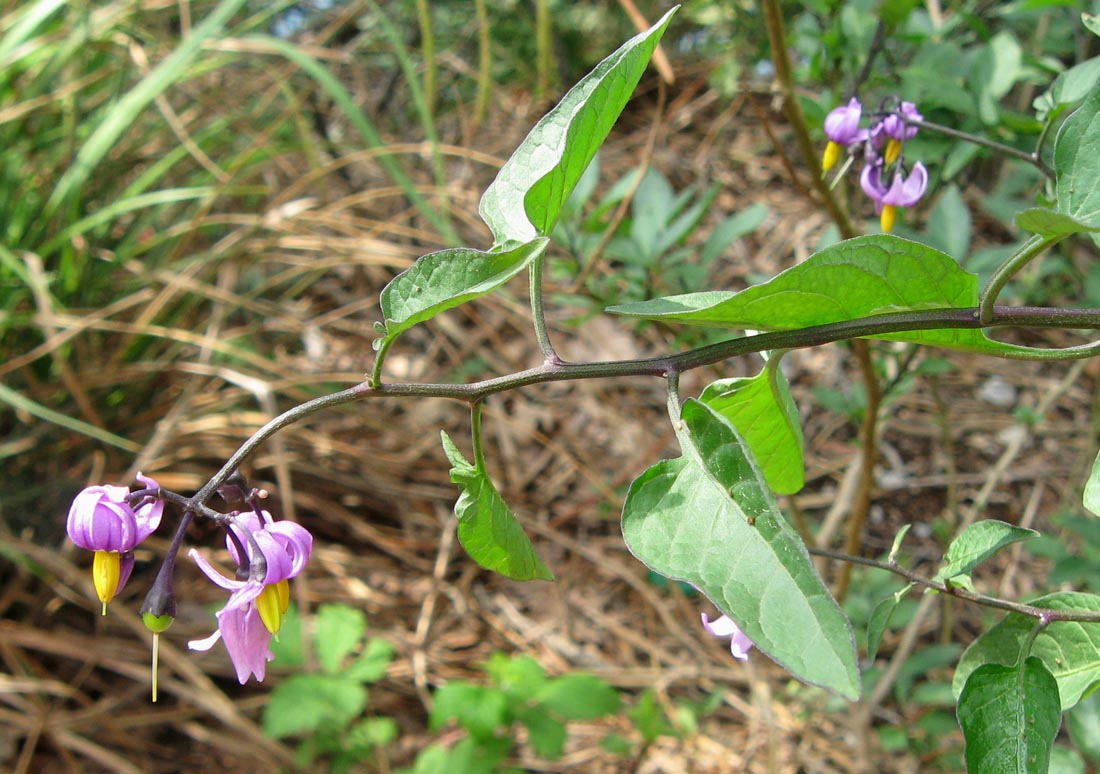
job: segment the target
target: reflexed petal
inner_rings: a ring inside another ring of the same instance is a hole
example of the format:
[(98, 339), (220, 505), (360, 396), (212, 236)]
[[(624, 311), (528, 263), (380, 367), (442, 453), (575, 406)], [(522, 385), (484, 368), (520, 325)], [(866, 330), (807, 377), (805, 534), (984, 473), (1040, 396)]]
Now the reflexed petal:
[(928, 182), (928, 172), (922, 163), (918, 162), (913, 167), (908, 177), (903, 178), (899, 170), (895, 175), (894, 179), (889, 191), (882, 198), (882, 203), (902, 207), (911, 206), (921, 199), (926, 190)]
[(750, 638), (738, 629), (731, 639), (731, 652), (734, 657), (739, 660), (747, 660), (749, 652), (754, 645)]
[(189, 555), (199, 568), (213, 583), (226, 590), (235, 591), (245, 585), (245, 582), (227, 578), (215, 569), (197, 550), (192, 548), (189, 552)]
[(841, 145), (849, 145), (860, 139), (859, 123), (861, 116), (861, 105), (857, 98), (852, 98), (846, 106), (837, 107), (828, 114), (824, 123), (824, 129), (827, 139)]
[(268, 526), (265, 531), (274, 537), (284, 549), (290, 560), (290, 570), (286, 578), (296, 577), (303, 570), (311, 555), (313, 539), (311, 533), (299, 524), (287, 521), (280, 521)]
[(703, 626), (710, 634), (720, 637), (727, 637), (741, 631), (734, 622), (728, 616), (723, 615), (711, 622), (706, 614), (701, 614)]
[(235, 668), (239, 682), (243, 685), (252, 674), (260, 681), (264, 680), (266, 669), (266, 662), (274, 657), (268, 648), (271, 636), (254, 607), (250, 606), (242, 609), (224, 610), (218, 614), (219, 630)]
[(221, 631), (216, 631), (211, 635), (205, 639), (188, 641), (188, 648), (192, 650), (205, 652), (211, 649), (221, 638)]
[(860, 180), (861, 187), (865, 194), (879, 205), (881, 205), (888, 192), (881, 180), (881, 167), (869, 164), (862, 169)]

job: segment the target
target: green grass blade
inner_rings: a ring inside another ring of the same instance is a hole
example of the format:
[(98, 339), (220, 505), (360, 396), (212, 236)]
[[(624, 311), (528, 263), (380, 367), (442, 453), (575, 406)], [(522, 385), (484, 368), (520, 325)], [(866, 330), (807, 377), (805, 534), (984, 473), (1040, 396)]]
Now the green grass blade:
[(72, 431), (82, 434), (132, 453), (140, 451), (140, 445), (89, 423), (71, 417), (48, 408), (30, 399), (18, 392), (0, 383), (0, 400), (17, 409)]

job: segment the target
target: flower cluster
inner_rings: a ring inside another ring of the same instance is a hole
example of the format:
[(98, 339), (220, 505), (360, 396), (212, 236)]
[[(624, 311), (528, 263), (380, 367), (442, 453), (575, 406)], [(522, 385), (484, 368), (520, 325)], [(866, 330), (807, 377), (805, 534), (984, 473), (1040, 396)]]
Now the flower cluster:
[(240, 682), (244, 684), (251, 675), (263, 681), (267, 663), (272, 657), (269, 647), (272, 636), (278, 632), (289, 605), (289, 580), (301, 573), (311, 555), (313, 538), (307, 530), (296, 523), (274, 521), (270, 514), (254, 505), (258, 490), (243, 493), (252, 510), (223, 515), (162, 489), (156, 481), (139, 473), (137, 477), (143, 488), (133, 492), (125, 487), (103, 485), (88, 487), (76, 495), (67, 518), (67, 533), (72, 543), (94, 552), (92, 578), (105, 615), (107, 604), (123, 589), (134, 567), (134, 548), (159, 527), (167, 499), (184, 505), (184, 515), (140, 612), (153, 635), (153, 700), (156, 701), (156, 669), (158, 637), (174, 620), (176, 607), (172, 581), (176, 556), (191, 518), (198, 510), (225, 525), (227, 549), (237, 569), (233, 578), (222, 575), (194, 549), (189, 552), (201, 571), (215, 584), (231, 593), (224, 607), (216, 615), (219, 627), (210, 637), (188, 643), (192, 650), (208, 651), (218, 640), (224, 641)]
[(824, 128), (828, 140), (822, 160), (823, 170), (828, 171), (837, 163), (842, 147), (853, 153), (862, 147), (864, 155), (864, 166), (860, 176), (861, 189), (875, 204), (882, 231), (888, 233), (893, 227), (898, 207), (912, 206), (924, 195), (928, 182), (928, 171), (921, 162), (917, 162), (906, 172), (903, 154), (904, 143), (916, 135), (918, 128), (911, 122), (923, 120), (914, 103), (902, 101), (894, 110), (879, 112), (869, 128), (860, 128), (863, 109), (859, 100), (853, 97), (848, 104), (835, 108), (826, 117)]

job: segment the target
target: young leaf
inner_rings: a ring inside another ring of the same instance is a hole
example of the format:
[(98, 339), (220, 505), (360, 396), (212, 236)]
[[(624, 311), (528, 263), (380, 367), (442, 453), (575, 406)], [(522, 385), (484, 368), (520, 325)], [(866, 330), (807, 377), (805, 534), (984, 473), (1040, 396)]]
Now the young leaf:
[(761, 372), (753, 377), (718, 380), (708, 385), (700, 395), (700, 400), (732, 423), (752, 452), (765, 477), (768, 486), (775, 492), (781, 494), (792, 494), (799, 491), (804, 484), (803, 437), (799, 415), (790, 393), (787, 380), (778, 366), (778, 358), (773, 358)]
[(555, 679), (545, 684), (534, 696), (536, 702), (541, 706), (556, 713), (566, 720), (589, 720), (616, 713), (620, 707), (620, 698), (618, 692), (610, 685), (594, 676), (574, 672)]
[[(1100, 174), (1100, 95), (1100, 90), (1094, 89), (1082, 105), (1067, 118), (1060, 129), (1054, 146), (1053, 163), (1056, 180), (1057, 211), (1091, 227), (1100, 225), (1100, 188), (1095, 184)], [(1094, 235), (1093, 239), (1100, 244), (1100, 236)]]
[(860, 692), (854, 637), (848, 619), (817, 576), (804, 545), (783, 518), (762, 476), (731, 423), (696, 399), (686, 401), (682, 410), (680, 436), (684, 456), (656, 464), (632, 483), (623, 512), (622, 527), (628, 547), (643, 563), (662, 575), (694, 584), (742, 629), (759, 648), (803, 681), (826, 687), (855, 700)]
[(438, 732), (452, 717), (476, 739), (484, 740), (492, 737), (497, 728), (504, 724), (509, 713), (508, 700), (504, 693), (496, 689), (461, 681), (453, 681), (444, 685), (435, 693), (429, 721), (431, 730)]
[(996, 520), (984, 520), (972, 524), (952, 541), (944, 557), (944, 564), (935, 576), (937, 580), (944, 580), (968, 573), (1003, 547), (1018, 541), (1028, 540), (1040, 536), (1037, 531), (1018, 527)]
[(1095, 460), (1090, 474), (1084, 488), (1083, 497), (1083, 507), (1094, 515), (1100, 517), (1100, 454), (1098, 454)]
[(366, 620), (362, 611), (345, 605), (335, 604), (327, 604), (320, 607), (314, 621), (314, 641), (319, 662), (323, 671), (329, 674), (336, 674), (341, 671), (343, 659), (360, 644), (366, 632)]
[(344, 679), (367, 683), (376, 682), (385, 676), (389, 665), (393, 658), (394, 648), (389, 641), (381, 639), (371, 639), (367, 643), (363, 653), (342, 672)]
[(483, 252), (468, 248), (449, 249), (422, 256), (408, 269), (395, 277), (381, 291), (380, 306), (385, 318), (384, 339), (392, 340), (409, 328), (438, 314), (493, 291), (517, 275), (545, 250), (549, 239), (538, 238), (503, 252)]
[(479, 471), (464, 458), (447, 434), (443, 432), (442, 437), (445, 453), (452, 464), (451, 480), (460, 487), (461, 493), (454, 509), (459, 522), (458, 537), (468, 554), (481, 566), (516, 580), (544, 579), (553, 581), (553, 576), (538, 556), (518, 521), (486, 475)]
[(288, 736), (310, 732), (327, 727), (344, 727), (362, 712), (367, 702), (367, 691), (361, 684), (344, 680), (338, 676), (311, 674), (299, 674), (290, 677), (276, 687), (264, 709), (263, 728), (266, 735), (276, 739)]
[(1045, 774), (1048, 770), (1051, 749), (1060, 724), (1061, 714), (1057, 683), (1040, 659), (1030, 656), (1020, 665), (985, 664), (974, 671), (969, 677), (959, 699), (958, 720), (965, 736), (967, 769), (971, 772), (1005, 772)]
[(881, 643), (882, 636), (888, 626), (894, 612), (901, 601), (912, 588), (912, 583), (904, 588), (880, 601), (873, 610), (868, 623), (867, 640), (867, 658), (869, 662), (873, 662), (878, 649)]
[(672, 8), (653, 27), (628, 41), (574, 86), (552, 110), (540, 120), (502, 168), (481, 199), (479, 213), (492, 232), (496, 245), (528, 241), (550, 233), (564, 205), (587, 166), (607, 136), (641, 77), (676, 8)]
[[(1056, 681), (1063, 711), (1070, 709), (1100, 680), (1100, 624), (1054, 621), (1037, 635), (1029, 653), (1041, 659)], [(959, 696), (970, 674), (985, 663), (1014, 664), (1020, 661), (1021, 650), (1035, 626), (1035, 618), (1012, 612), (972, 644), (963, 654), (956, 669), (952, 687), (955, 695)], [(1034, 600), (1031, 604), (1049, 609), (1100, 612), (1100, 596), (1075, 592), (1059, 592)]]
[[(608, 312), (642, 318), (718, 328), (758, 330), (790, 330), (895, 312), (976, 307), (978, 303), (978, 276), (962, 270), (953, 258), (928, 246), (889, 235), (881, 234), (855, 238), (830, 246), (766, 282), (738, 292), (716, 291), (693, 293), (610, 307)], [(898, 332), (875, 337), (999, 355), (1028, 351), (1028, 349), (992, 340), (973, 329), (941, 329)]]

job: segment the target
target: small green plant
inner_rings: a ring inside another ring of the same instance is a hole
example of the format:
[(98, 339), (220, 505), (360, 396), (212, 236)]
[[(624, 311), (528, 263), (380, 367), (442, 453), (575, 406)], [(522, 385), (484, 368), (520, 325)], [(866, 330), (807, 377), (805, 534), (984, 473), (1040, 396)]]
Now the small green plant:
[[(321, 671), (295, 674), (276, 686), (264, 711), (263, 726), (265, 733), (274, 738), (298, 737), (302, 740), (298, 749), (297, 764), (309, 768), (322, 758), (329, 760), (329, 772), (345, 772), (353, 764), (368, 759), (374, 751), (397, 737), (397, 725), (391, 717), (364, 716), (369, 696), (367, 685), (383, 678), (393, 655), (393, 646), (386, 640), (366, 637), (367, 620), (360, 610), (341, 604), (322, 605), (312, 620), (308, 637)], [(305, 631), (302, 620), (291, 608), (277, 640), (271, 644), (281, 666), (300, 668), (304, 666)]]

